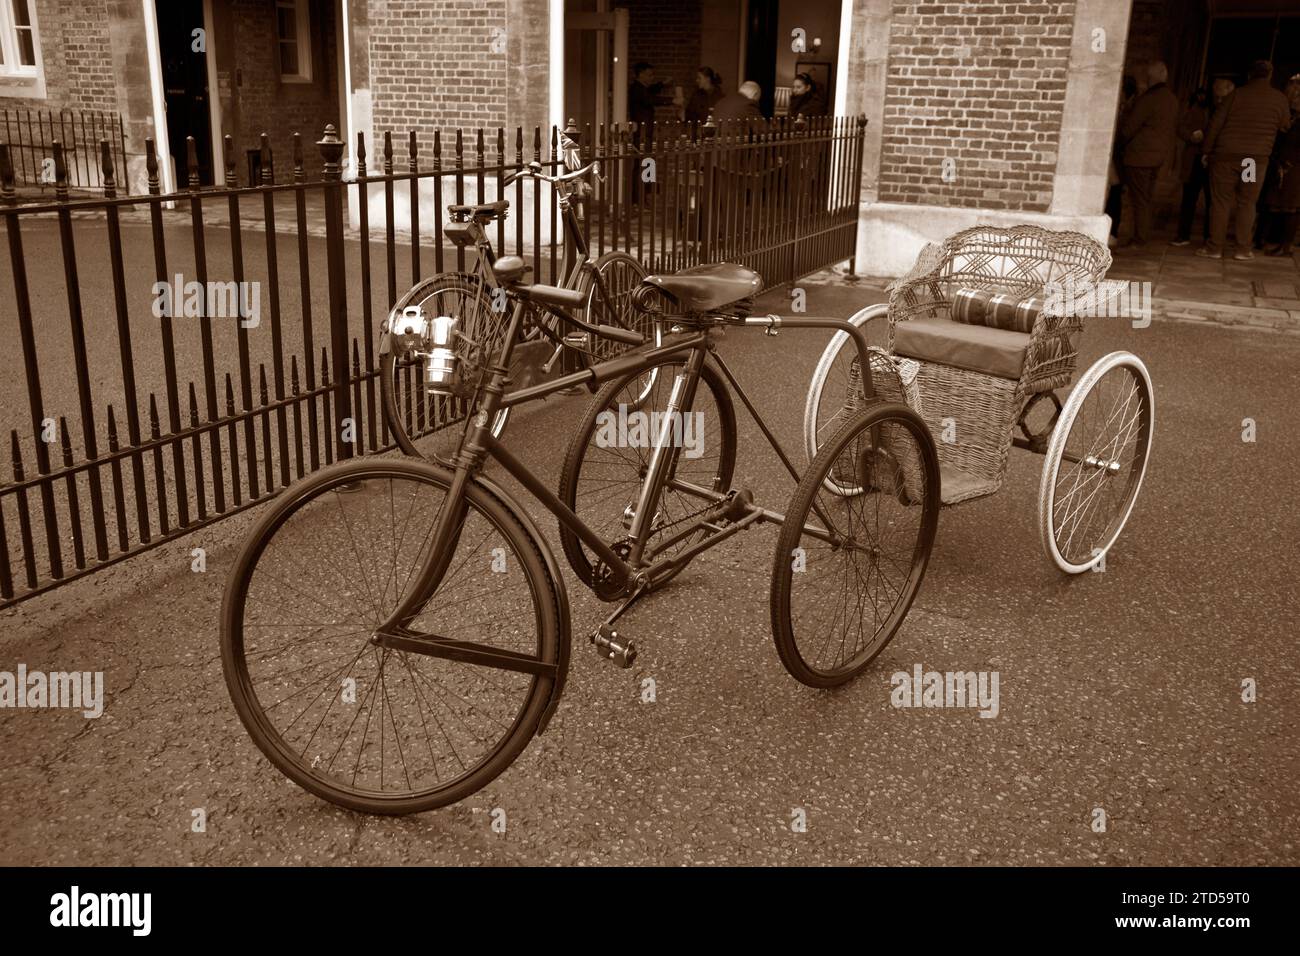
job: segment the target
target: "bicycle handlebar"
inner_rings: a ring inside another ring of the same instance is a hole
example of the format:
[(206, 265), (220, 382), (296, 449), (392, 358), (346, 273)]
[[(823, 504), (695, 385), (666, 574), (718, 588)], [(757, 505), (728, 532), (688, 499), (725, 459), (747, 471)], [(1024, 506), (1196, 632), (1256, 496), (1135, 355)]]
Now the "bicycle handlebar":
[(542, 163), (535, 161), (531, 162), (524, 168), (508, 174), (502, 181), (502, 187), (507, 186), (521, 178), (527, 177), (550, 183), (554, 185), (593, 175), (599, 176), (599, 161), (595, 160), (586, 166), (576, 170), (556, 176), (547, 175), (542, 170)]

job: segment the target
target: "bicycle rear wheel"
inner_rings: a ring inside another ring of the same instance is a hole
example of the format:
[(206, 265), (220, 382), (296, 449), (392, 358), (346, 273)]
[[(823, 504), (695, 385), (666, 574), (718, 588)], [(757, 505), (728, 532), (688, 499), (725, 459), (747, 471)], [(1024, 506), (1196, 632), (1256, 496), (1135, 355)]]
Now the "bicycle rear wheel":
[[(862, 380), (857, 365), (858, 354), (855, 341), (847, 332), (837, 331), (821, 356), (812, 376), (805, 404), (804, 435), (806, 459), (810, 462), (814, 460), (822, 444), (833, 435), (861, 404)], [(860, 328), (873, 320), (886, 318), (889, 304), (879, 303), (860, 310), (847, 320)], [(855, 488), (842, 486), (832, 477), (827, 479), (827, 490), (837, 494), (854, 494)]]
[[(861, 673), (898, 632), (921, 585), (935, 537), (940, 505), (940, 484), (937, 455), (927, 426), (912, 410), (901, 404), (873, 402), (852, 415), (822, 446), (795, 490), (778, 538), (771, 585), (771, 615), (774, 640), (783, 665), (800, 682), (820, 689), (842, 684)], [(852, 486), (854, 493), (836, 490)]]
[[(557, 496), (612, 547), (625, 545), (653, 450), (652, 425), (640, 426), (665, 412), (675, 379), (687, 360), (680, 358), (606, 384), (589, 404), (567, 450)], [(720, 373), (706, 362), (701, 371), (688, 419), (683, 419), (682, 437), (691, 439), (691, 448), (678, 448), (668, 483), (653, 506), (655, 513), (647, 541), (646, 559), (673, 555), (701, 538), (703, 530), (668, 544), (693, 516), (711, 503), (683, 489), (690, 485), (723, 495), (731, 488), (736, 453), (736, 421), (731, 396)], [(564, 552), (577, 577), (604, 599), (612, 599), (615, 593), (604, 590), (601, 564), (572, 531), (561, 524), (559, 531)], [(655, 582), (659, 588), (676, 573)]]
[[(249, 537), (228, 579), (222, 611), (221, 645), (224, 676), (235, 708), (251, 737), (276, 768), (308, 791), (339, 806), (370, 813), (401, 814), (426, 810), (459, 801), (485, 786), (510, 764), (535, 734), (560, 674), (560, 615), (555, 586), (537, 545), (506, 503), (478, 484), (467, 487), (458, 535), (451, 553), (430, 556), (428, 546), (452, 478), (447, 470), (409, 459), (351, 461), (323, 470), (292, 487), (276, 500)], [(440, 583), (408, 630), (499, 654), (490, 665), (377, 645), (372, 639), (415, 582), (428, 559), (442, 562)]]
[(1060, 413), (1046, 453), (1040, 485), (1038, 513), (1042, 550), (1062, 572), (1077, 574), (1099, 565), (1121, 533), (1136, 501), (1149, 462), (1154, 423), (1153, 389), (1147, 368), (1136, 355), (1118, 350), (1100, 359), (1083, 374)]

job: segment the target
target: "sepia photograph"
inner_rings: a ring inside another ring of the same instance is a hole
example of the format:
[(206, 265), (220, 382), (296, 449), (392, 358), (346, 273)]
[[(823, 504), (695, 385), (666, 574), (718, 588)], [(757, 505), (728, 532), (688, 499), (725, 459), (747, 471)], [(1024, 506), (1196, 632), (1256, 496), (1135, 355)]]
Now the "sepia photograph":
[(1300, 4), (1295, 0), (0, 0), (0, 581), (0, 866), (18, 893), (3, 906), (13, 926), (168, 938), (186, 894), (236, 891), (271, 915), (269, 868), (320, 871), (280, 900), (339, 907), (398, 888), (387, 868), (489, 868), (752, 869), (753, 889), (799, 892), (790, 868), (855, 869), (850, 884), (921, 920), (936, 878), (970, 893), (972, 910), (1114, 935), (1162, 927), (1221, 935), (1260, 926), (1260, 892), (1300, 863), (1297, 367), (1300, 363)]

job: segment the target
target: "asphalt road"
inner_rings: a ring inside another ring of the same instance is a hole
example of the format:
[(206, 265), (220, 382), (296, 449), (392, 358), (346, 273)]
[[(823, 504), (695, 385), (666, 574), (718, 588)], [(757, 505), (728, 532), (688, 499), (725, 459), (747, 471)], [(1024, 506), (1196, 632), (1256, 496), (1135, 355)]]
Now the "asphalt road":
[[(1294, 864), (1300, 861), (1295, 568), (1300, 552), (1294, 494), (1298, 445), (1292, 408), (1300, 337), (1161, 322), (1141, 330), (1100, 319), (1085, 334), (1083, 363), (1121, 347), (1143, 356), (1156, 383), (1156, 445), (1141, 499), (1104, 572), (1064, 579), (1039, 552), (1034, 513), (1040, 458), (1016, 451), (1001, 495), (943, 511), (929, 575), (908, 623), (867, 674), (836, 692), (809, 690), (784, 673), (771, 642), (767, 594), (776, 530), (761, 526), (702, 556), (665, 591), (630, 611), (624, 627), (642, 649), (635, 669), (621, 671), (595, 657), (584, 638), (607, 610), (568, 576), (575, 642), (567, 693), (550, 728), (492, 786), (454, 807), (403, 819), (365, 818), (324, 804), (278, 776), (245, 735), (225, 694), (217, 645), (217, 615), (225, 576), (250, 515), (232, 519), (1, 615), (0, 669), (103, 670), (107, 710), (98, 721), (61, 711), (0, 710), (6, 785), (0, 789), (0, 863), (275, 863)], [(795, 451), (805, 386), (826, 335), (732, 331), (722, 349), (781, 438)], [(894, 709), (889, 676), (918, 664), (929, 670), (998, 671), (1001, 712), (984, 720), (974, 710)], [(513, 420), (508, 433), (515, 451), (553, 482), (581, 396), (550, 401)], [(753, 489), (760, 503), (781, 510), (794, 487), (743, 413), (736, 483)], [(809, 287), (808, 312), (844, 315), (877, 296), (855, 288)], [(208, 549), (207, 573), (190, 572), (191, 547)], [(656, 680), (656, 702), (640, 702), (645, 677)], [(1258, 682), (1257, 702), (1241, 701), (1245, 678)], [(1257, 441), (1242, 442), (1244, 418), (1256, 420)], [(193, 832), (193, 811), (203, 808), (207, 830)], [(1105, 833), (1093, 831), (1096, 807), (1107, 814)], [(505, 810), (505, 833), (491, 827), (496, 808)], [(554, 545), (553, 522), (533, 509)], [(791, 827), (802, 809), (807, 832)]]

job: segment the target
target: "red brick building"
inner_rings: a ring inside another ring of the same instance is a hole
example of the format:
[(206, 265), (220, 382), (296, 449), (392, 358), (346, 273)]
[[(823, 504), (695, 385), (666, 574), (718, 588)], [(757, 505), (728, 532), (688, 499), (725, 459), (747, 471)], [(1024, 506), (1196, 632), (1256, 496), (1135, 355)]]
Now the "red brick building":
[[(777, 109), (797, 69), (818, 75), (837, 114), (868, 116), (859, 264), (870, 273), (895, 273), (909, 264), (920, 244), (976, 222), (1038, 222), (1104, 236), (1109, 226), (1102, 212), (1120, 78), (1154, 56), (1166, 59), (1178, 94), (1257, 55), (1275, 58), (1280, 75), (1300, 68), (1300, 15), (1293, 0), (830, 0), (165, 0), (0, 0), (0, 109), (112, 110), (123, 118), (132, 186), (143, 182), (142, 141), (152, 135), (184, 167), (184, 136), (195, 136), (203, 181), (221, 180), (224, 135), (231, 135), (240, 182), (247, 181), (260, 132), (270, 134), (278, 180), (290, 174), (290, 132), (303, 132), (305, 172), (319, 171), (314, 141), (329, 122), (352, 144), (358, 131), (366, 133), (375, 167), (381, 133), (392, 129), (404, 164), (406, 130), (415, 130), (422, 154), (429, 155), (435, 129), (549, 128), (573, 116), (581, 122), (620, 121), (626, 117), (626, 70), (639, 59), (654, 63), (659, 77), (688, 96), (700, 64), (717, 69), (730, 91), (744, 78), (759, 81), (768, 110)], [(168, 168), (163, 184), (174, 187), (178, 175)]]

